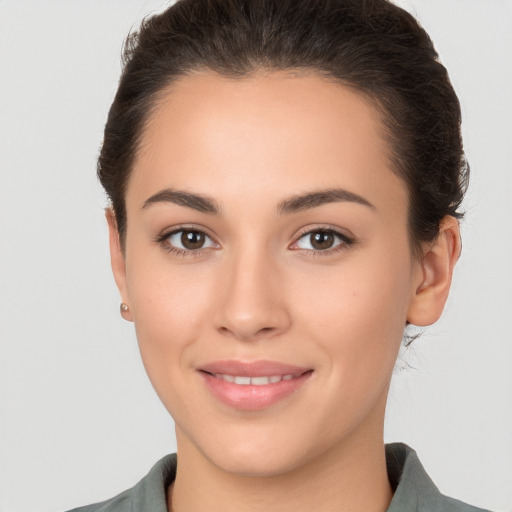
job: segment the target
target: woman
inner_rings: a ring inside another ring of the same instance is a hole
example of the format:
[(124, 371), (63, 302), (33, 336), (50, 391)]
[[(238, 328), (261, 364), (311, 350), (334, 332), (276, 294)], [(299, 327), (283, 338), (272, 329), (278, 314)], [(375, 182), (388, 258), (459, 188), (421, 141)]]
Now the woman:
[(439, 494), (412, 449), (402, 444), (384, 446), (383, 431), (385, 406), (392, 372), (407, 324), (427, 326), (439, 319), (449, 292), (453, 269), (461, 250), (458, 221), (468, 174), (460, 136), (460, 107), (429, 38), (410, 15), (385, 0), (181, 0), (160, 15), (147, 19), (126, 47), (124, 72), (107, 123), (97, 172), (113, 206), (107, 210), (113, 273), (121, 296), (121, 316), (134, 322), (144, 366), (158, 395), (175, 421), (179, 455), (163, 458), (138, 485), (109, 501), (77, 510), (227, 511), (370, 510), (479, 510)]

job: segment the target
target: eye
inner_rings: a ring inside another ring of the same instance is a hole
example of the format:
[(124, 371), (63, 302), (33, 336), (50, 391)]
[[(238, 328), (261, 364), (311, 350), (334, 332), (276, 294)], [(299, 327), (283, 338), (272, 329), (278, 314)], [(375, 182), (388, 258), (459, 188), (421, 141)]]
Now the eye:
[(332, 229), (316, 229), (308, 232), (301, 236), (292, 246), (293, 249), (300, 249), (312, 251), (327, 252), (331, 250), (341, 249), (345, 246), (353, 244), (353, 240), (341, 233)]
[(217, 245), (207, 234), (202, 231), (194, 229), (180, 229), (167, 234), (162, 237), (162, 242), (166, 243), (168, 249), (181, 253), (186, 252), (198, 251), (202, 249), (218, 247)]

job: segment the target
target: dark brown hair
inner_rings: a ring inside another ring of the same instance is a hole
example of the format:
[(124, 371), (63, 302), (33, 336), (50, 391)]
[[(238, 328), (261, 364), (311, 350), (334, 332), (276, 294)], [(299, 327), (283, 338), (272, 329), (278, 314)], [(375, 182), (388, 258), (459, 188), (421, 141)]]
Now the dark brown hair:
[(162, 13), (145, 19), (139, 30), (128, 37), (124, 51), (124, 66), (117, 93), (110, 110), (98, 165), (98, 176), (112, 203), (121, 239), (124, 244), (126, 225), (125, 193), (130, 173), (146, 123), (161, 93), (176, 80), (195, 70), (209, 70), (231, 78), (242, 78), (259, 70), (308, 70), (352, 88), (372, 99), (380, 112), (391, 151), (394, 171), (406, 182), (409, 192), (409, 230), (413, 250), (418, 251), (422, 242), (434, 240), (438, 233), (440, 220), (446, 215), (461, 218), (459, 209), (466, 189), (469, 169), (463, 154), (460, 126), (461, 116), (459, 103), (444, 66), (440, 63), (430, 37), (410, 14), (386, 0), (179, 0)]

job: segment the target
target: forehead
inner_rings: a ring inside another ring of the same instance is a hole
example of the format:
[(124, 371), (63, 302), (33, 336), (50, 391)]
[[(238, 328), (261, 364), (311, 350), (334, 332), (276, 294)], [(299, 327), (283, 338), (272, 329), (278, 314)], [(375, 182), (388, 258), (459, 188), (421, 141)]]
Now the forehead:
[(189, 188), (211, 195), (211, 190), (216, 191), (222, 200), (223, 195), (252, 196), (258, 193), (288, 195), (306, 190), (341, 186), (356, 193), (363, 193), (373, 197), (382, 196), (388, 184), (388, 195), (404, 194), (404, 185), (392, 171), (379, 114), (369, 99), (347, 87), (313, 74), (294, 74), (287, 72), (257, 73), (241, 79), (228, 79), (213, 73), (201, 72), (181, 78), (161, 94), (144, 130), (142, 140), (128, 188), (127, 201), (140, 201), (164, 187)]

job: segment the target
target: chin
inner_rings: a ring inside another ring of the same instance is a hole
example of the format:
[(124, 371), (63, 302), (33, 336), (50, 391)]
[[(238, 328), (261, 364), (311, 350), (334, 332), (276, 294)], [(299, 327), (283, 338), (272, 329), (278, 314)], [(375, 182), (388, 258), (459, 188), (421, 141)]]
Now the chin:
[[(285, 474), (296, 470), (306, 463), (309, 458), (307, 453), (297, 447), (307, 445), (296, 436), (285, 429), (274, 427), (270, 432), (265, 429), (251, 428), (228, 432), (222, 438), (212, 439), (205, 445), (199, 448), (210, 463), (223, 471), (242, 476), (250, 476), (267, 477)], [(308, 454), (312, 459), (315, 454)]]
[(270, 477), (284, 474), (294, 470), (301, 465), (301, 461), (298, 459), (297, 454), (287, 453), (283, 450), (272, 450), (267, 447), (266, 451), (255, 451), (253, 447), (246, 450), (234, 447), (225, 452), (216, 460), (211, 460), (218, 468), (226, 472), (242, 476), (253, 477)]

